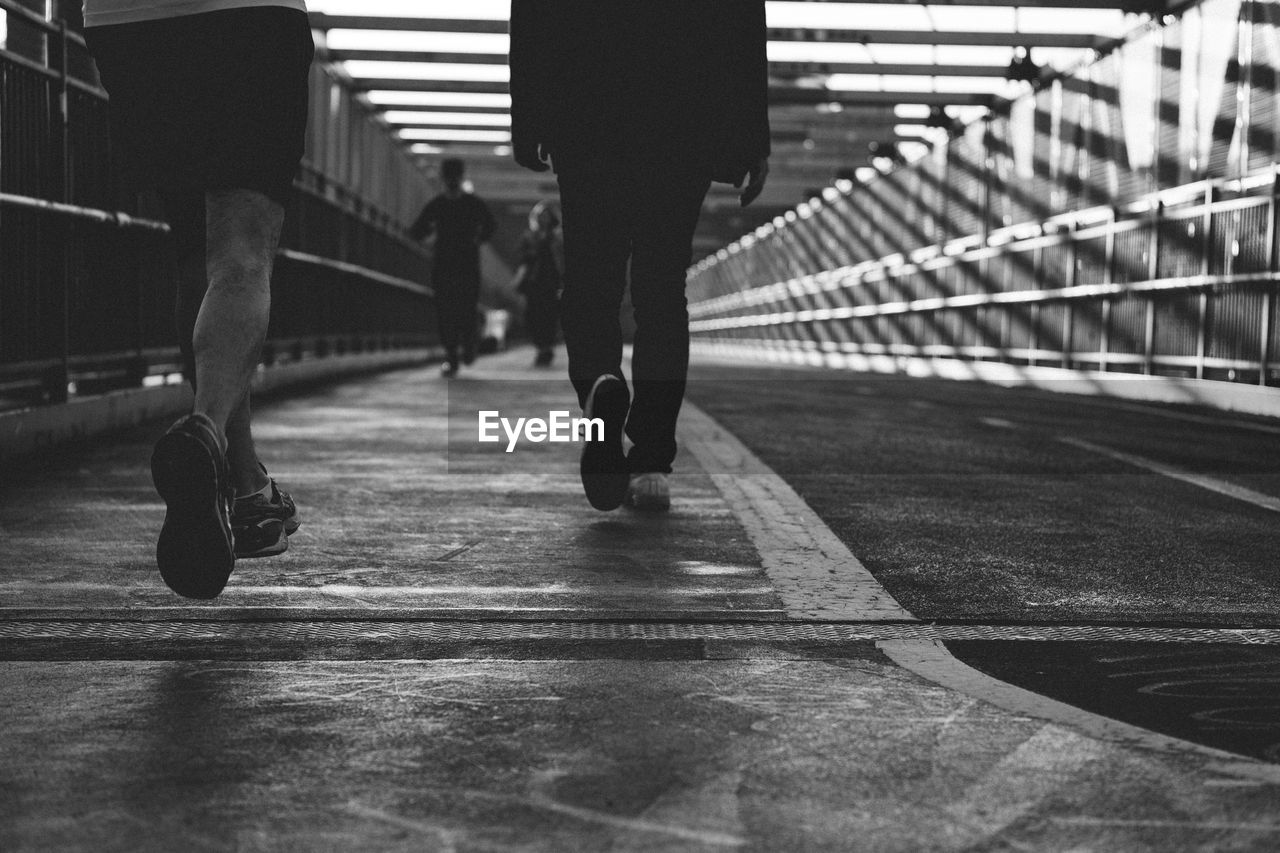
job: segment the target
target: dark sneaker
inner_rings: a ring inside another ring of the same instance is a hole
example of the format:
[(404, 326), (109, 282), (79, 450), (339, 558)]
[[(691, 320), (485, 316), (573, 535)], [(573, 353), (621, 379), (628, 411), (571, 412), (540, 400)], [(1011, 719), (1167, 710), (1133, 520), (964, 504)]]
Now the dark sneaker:
[(289, 493), (279, 489), (274, 479), (270, 478), (270, 498), (259, 494), (235, 500), (232, 509), (230, 520), (234, 538), (234, 550), (237, 558), (254, 558), (278, 555), (288, 549), (287, 537), (296, 531), (300, 525), (300, 517), (295, 504)]
[(166, 584), (177, 593), (188, 598), (213, 599), (222, 591), (234, 567), (234, 550), (228, 510), (233, 495), (224, 454), (213, 421), (201, 414), (192, 414), (176, 422), (156, 444), (151, 460), (153, 482), (167, 509), (156, 552), (159, 570)]
[(668, 475), (660, 472), (650, 472), (631, 475), (626, 501), (628, 506), (640, 511), (657, 512), (665, 512), (670, 510), (670, 492)]
[(591, 389), (584, 407), (584, 418), (589, 419), (599, 418), (603, 420), (603, 441), (585, 441), (580, 464), (581, 477), (585, 493), (591, 505), (598, 510), (609, 511), (621, 506), (626, 496), (629, 482), (628, 466), (621, 442), (631, 400), (627, 387), (618, 377), (607, 374), (598, 378)]

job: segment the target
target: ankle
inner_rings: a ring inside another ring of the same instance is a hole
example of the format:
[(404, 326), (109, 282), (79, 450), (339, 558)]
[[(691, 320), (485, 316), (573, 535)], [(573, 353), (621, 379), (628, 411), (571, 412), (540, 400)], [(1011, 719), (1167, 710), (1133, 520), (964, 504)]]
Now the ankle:
[(212, 428), (213, 433), (221, 452), (226, 456), (229, 446), (229, 442), (224, 430), (224, 425), (206, 411), (194, 409), (191, 415), (199, 415), (209, 422)]
[(250, 464), (237, 465), (235, 460), (231, 460), (232, 464), (232, 480), (237, 498), (248, 497), (268, 489), (271, 481), (265, 471), (255, 460)]

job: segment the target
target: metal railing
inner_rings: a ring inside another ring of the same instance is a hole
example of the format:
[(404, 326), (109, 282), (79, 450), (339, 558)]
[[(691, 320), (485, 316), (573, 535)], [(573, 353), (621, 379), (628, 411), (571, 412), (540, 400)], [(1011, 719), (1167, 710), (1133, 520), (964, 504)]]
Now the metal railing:
[[(174, 290), (167, 224), (122, 191), (107, 132), (106, 95), (99, 87), (82, 38), (62, 21), (49, 21), (11, 0), (0, 0), (0, 11), (9, 15), (10, 42), (21, 27), (25, 52), (0, 49), (0, 407), (65, 401), (72, 395), (157, 382), (181, 369), (173, 317)], [(428, 252), (403, 236), (402, 218), (433, 190), (428, 179), (322, 66), (312, 71), (312, 100), (307, 155), (287, 207), (282, 245), (272, 282), (273, 312), (263, 359), (266, 364), (327, 355), (427, 346), (434, 342)], [(360, 192), (322, 169), (340, 155), (365, 161)], [(342, 121), (351, 125), (344, 133), (334, 129)], [(384, 174), (372, 174), (374, 160)]]
[(815, 267), (823, 244), (865, 226), (851, 192), (830, 192), (770, 236), (759, 252), (746, 240), (697, 265), (690, 274), (691, 328), (695, 342), (819, 353), (952, 359), (1182, 377), (1271, 385), (1280, 378), (1280, 330), (1274, 320), (1280, 281), (1276, 233), (1277, 172), (1274, 168), (1242, 180), (1205, 181), (1160, 192), (1123, 206), (1092, 208), (859, 263), (776, 280), (768, 273)]
[(693, 335), (699, 347), (784, 351), (817, 362), (824, 353), (850, 356), (826, 361), (888, 369), (927, 368), (901, 359), (936, 359), (1224, 381), (1262, 386), (1280, 384), (1280, 331), (1277, 324), (1276, 155), (1280, 121), (1280, 0), (1244, 0), (1239, 4), (1180, 4), (1181, 20), (1166, 16), (1135, 32), (1116, 50), (1067, 74), (1055, 75), (1011, 104), (964, 128), (939, 129), (931, 150), (914, 160), (867, 171), (865, 181), (839, 181), (821, 194), (694, 266), (687, 279)]

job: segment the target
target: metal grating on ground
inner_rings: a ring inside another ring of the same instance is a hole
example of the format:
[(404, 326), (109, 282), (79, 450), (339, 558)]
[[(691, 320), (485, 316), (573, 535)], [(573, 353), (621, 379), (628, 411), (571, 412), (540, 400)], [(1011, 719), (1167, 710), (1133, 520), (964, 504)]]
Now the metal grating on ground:
[(145, 622), (134, 621), (0, 621), (0, 660), (180, 659), (431, 659), (475, 656), (532, 658), (639, 657), (694, 659), (722, 657), (734, 647), (750, 646), (815, 655), (849, 653), (879, 641), (990, 641), (1280, 645), (1280, 629), (1263, 629), (1085, 626), (1007, 626), (858, 623), (723, 623), (584, 621), (424, 621), (420, 622), (290, 621), (219, 622), (195, 621)]

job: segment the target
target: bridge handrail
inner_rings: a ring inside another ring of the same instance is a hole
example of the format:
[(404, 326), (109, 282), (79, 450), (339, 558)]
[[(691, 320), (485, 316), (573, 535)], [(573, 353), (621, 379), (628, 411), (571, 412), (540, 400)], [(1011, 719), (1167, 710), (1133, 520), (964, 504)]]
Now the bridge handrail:
[[(874, 281), (978, 261), (1002, 255), (1114, 236), (1171, 220), (1180, 220), (1251, 207), (1266, 207), (1273, 203), (1274, 186), (1280, 173), (1280, 167), (1243, 179), (1204, 181), (1164, 190), (1125, 205), (1097, 208), (1008, 226), (991, 232), (984, 240), (969, 236), (912, 250), (910, 261), (898, 253), (849, 266), (744, 289), (715, 297), (689, 301), (691, 318), (768, 300), (777, 289), (810, 293), (854, 287), (866, 281)], [(908, 300), (920, 310), (1015, 301), (1040, 301), (1122, 293), (1128, 285), (1144, 290), (1188, 289), (1235, 281), (1233, 276), (1198, 275), (1126, 283), (1119, 290), (1091, 291), (1089, 286), (1041, 290), (995, 291), (979, 295), (992, 298), (988, 301), (936, 303), (936, 299)], [(691, 268), (689, 279), (695, 290), (702, 274), (725, 262), (738, 250), (726, 248), (726, 257), (711, 255)], [(1228, 199), (1212, 199), (1217, 192), (1255, 193), (1265, 187), (1267, 194), (1242, 194)], [(1214, 200), (1192, 204), (1195, 197)], [(1009, 239), (1008, 234), (1032, 234)], [(1083, 221), (1091, 227), (1072, 227)], [(1111, 218), (1100, 221), (1099, 212)], [(1016, 294), (1016, 299), (1002, 298)]]
[(712, 344), (853, 354), (895, 354), (1211, 378), (1262, 385), (1280, 384), (1280, 338), (1275, 321), (1280, 288), (1277, 211), (1279, 167), (1273, 166), (1242, 178), (1205, 180), (1152, 193), (1126, 204), (1086, 209), (803, 275), (784, 277), (775, 274), (812, 266), (834, 231), (859, 229), (857, 204), (849, 204), (843, 225), (822, 222), (822, 210), (840, 205), (855, 188), (845, 188), (699, 262), (689, 272), (690, 326), (695, 341)]
[[(107, 99), (75, 21), (49, 19), (10, 0), (0, 0), (0, 12), (10, 16), (9, 43), (0, 52), (5, 94), (0, 101), (0, 148), (4, 149), (0, 181), (0, 408), (37, 402), (61, 402), (76, 394), (132, 387), (175, 371), (171, 276), (163, 264), (169, 228), (149, 199), (135, 207), (121, 190), (117, 165), (107, 143)], [(309, 78), (311, 113), (303, 163), (289, 199), (273, 285), (273, 312), (264, 360), (295, 360), (337, 353), (424, 348), (435, 340), (429, 252), (406, 236), (403, 225), (433, 191), (432, 180), (384, 127), (373, 120), (341, 77), (317, 62)]]
[(53, 201), (10, 193), (0, 192), (0, 207), (8, 206), (36, 211), (48, 214), (74, 218), (117, 227), (123, 229), (136, 229), (168, 234), (171, 228), (164, 222), (135, 216), (119, 211), (110, 211)]
[[(0, 192), (0, 208), (9, 206), (57, 216), (68, 217), (123, 229), (135, 229), (168, 235), (171, 227), (165, 222), (133, 216), (123, 212), (102, 210), (7, 193)], [(379, 272), (360, 265), (282, 247), (276, 255), (291, 260), (354, 275), (368, 281), (402, 289), (429, 298), (434, 297), (434, 289), (421, 283)]]

